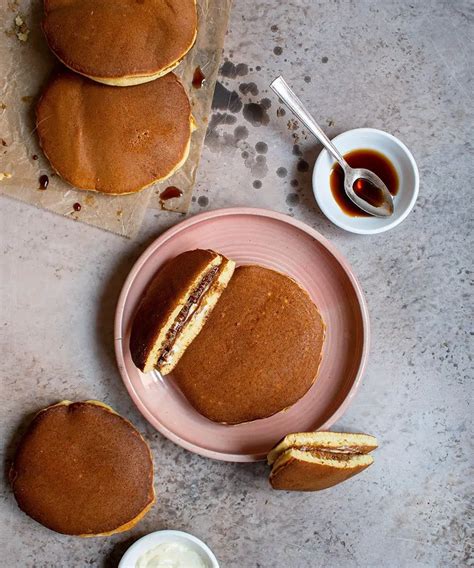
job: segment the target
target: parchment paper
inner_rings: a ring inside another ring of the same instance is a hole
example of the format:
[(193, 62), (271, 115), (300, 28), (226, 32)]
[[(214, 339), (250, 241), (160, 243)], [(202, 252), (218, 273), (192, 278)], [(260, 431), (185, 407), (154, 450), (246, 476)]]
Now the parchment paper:
[[(35, 131), (34, 106), (57, 61), (49, 51), (40, 27), (43, 9), (42, 0), (0, 0), (0, 17), (4, 33), (0, 35), (0, 193), (71, 218), (129, 237), (136, 235), (148, 206), (160, 207), (159, 193), (169, 185), (175, 185), (183, 191), (182, 197), (166, 201), (166, 209), (185, 212), (190, 204), (196, 170), (198, 166), (231, 5), (231, 0), (198, 0), (199, 27), (196, 45), (176, 71), (181, 77), (190, 95), (198, 128), (193, 134), (189, 158), (181, 170), (172, 177), (137, 194), (124, 196), (109, 196), (98, 193), (77, 190), (65, 182), (55, 173), (41, 151)], [(197, 64), (201, 66), (207, 80), (201, 89), (193, 89), (191, 82)], [(39, 178), (43, 173), (49, 176), (49, 184), (46, 190), (40, 190)]]

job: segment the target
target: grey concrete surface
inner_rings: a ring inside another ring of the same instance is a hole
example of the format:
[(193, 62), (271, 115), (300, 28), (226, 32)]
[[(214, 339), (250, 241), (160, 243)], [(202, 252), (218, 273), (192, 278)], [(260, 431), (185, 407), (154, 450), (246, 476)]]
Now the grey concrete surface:
[[(374, 466), (357, 478), (324, 493), (286, 494), (270, 490), (265, 464), (236, 465), (204, 459), (175, 446), (144, 421), (124, 390), (114, 362), (112, 325), (116, 299), (128, 270), (147, 244), (182, 216), (149, 211), (140, 234), (133, 242), (4, 198), (1, 202), (2, 275), (1, 280), (1, 456), (6, 465), (24, 420), (31, 412), (60, 399), (100, 398), (131, 419), (151, 442), (156, 466), (157, 505), (133, 531), (112, 537), (84, 540), (54, 534), (19, 512), (5, 479), (1, 484), (0, 565), (6, 567), (115, 567), (123, 551), (139, 536), (160, 528), (183, 529), (199, 536), (213, 548), (223, 568), (412, 567), (472, 566), (472, 455), (472, 287), (472, 180), (473, 4), (468, 0), (237, 1), (234, 8), (225, 47), (225, 59), (191, 213), (231, 205), (261, 206), (288, 213), (308, 223), (334, 242), (351, 262), (366, 292), (372, 321), (373, 341), (368, 369), (356, 399), (337, 427), (357, 429), (378, 435), (380, 442)], [(310, 172), (320, 147), (289, 123), (290, 116), (277, 116), (278, 103), (268, 91), (268, 82), (281, 71), (332, 136), (353, 127), (368, 126), (384, 129), (400, 137), (414, 153), (421, 173), (420, 198), (407, 221), (389, 233), (368, 237), (346, 234), (323, 218), (311, 195)]]

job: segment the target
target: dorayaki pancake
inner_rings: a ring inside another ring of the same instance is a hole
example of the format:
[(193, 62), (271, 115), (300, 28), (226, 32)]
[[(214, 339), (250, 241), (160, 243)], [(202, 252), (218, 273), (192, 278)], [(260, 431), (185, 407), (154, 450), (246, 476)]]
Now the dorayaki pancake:
[(130, 340), (130, 352), (135, 365), (144, 372), (150, 372), (155, 366), (164, 375), (172, 370), (184, 352), (199, 333), (211, 313), (234, 271), (234, 262), (213, 251), (196, 249), (182, 253), (165, 264), (155, 275), (139, 305), (132, 326)]
[(52, 166), (63, 178), (77, 188), (97, 191), (110, 194), (124, 194), (136, 192), (159, 180), (168, 177), (184, 163), (188, 155), (191, 135), (194, 125), (189, 100), (182, 85), (176, 76), (171, 73), (153, 82), (122, 89), (100, 84), (65, 70), (53, 78), (45, 89), (36, 109), (36, 124), (41, 146)]
[(153, 80), (167, 73), (176, 67), (195, 42), (197, 28), (196, 0), (44, 0), (45, 13), (43, 27), (50, 49), (66, 66), (79, 73), (97, 81), (117, 86), (133, 85)]
[(301, 491), (314, 491), (329, 488), (359, 473), (372, 464), (374, 460), (368, 453), (378, 447), (377, 438), (366, 434), (320, 431), (322, 432), (304, 432), (289, 434), (268, 453), (267, 459), (272, 468), (270, 476), (270, 483), (274, 489)]
[(132, 424), (101, 403), (90, 401), (73, 403), (66, 401), (39, 411), (19, 444), (11, 469), (10, 476), (14, 494), (20, 508), (31, 517), (45, 526), (60, 533), (83, 536), (102, 536), (129, 529), (145, 515), (155, 500), (153, 485), (153, 463), (147, 444)]
[(267, 417), (291, 406), (307, 392), (315, 380), (320, 362), (326, 328), (318, 310), (307, 293), (295, 281), (280, 273), (258, 266), (242, 266), (237, 269), (200, 334), (188, 348), (175, 369), (173, 376), (183, 393), (198, 412), (213, 421), (230, 424), (235, 424)]

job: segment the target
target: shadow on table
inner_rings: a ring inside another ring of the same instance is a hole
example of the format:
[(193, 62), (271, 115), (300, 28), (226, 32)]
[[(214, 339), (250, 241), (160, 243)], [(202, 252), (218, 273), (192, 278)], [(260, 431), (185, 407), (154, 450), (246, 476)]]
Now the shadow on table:
[(129, 537), (120, 542), (115, 543), (112, 548), (104, 559), (101, 565), (101, 568), (117, 568), (118, 565), (122, 557), (126, 551), (133, 543), (146, 534), (147, 533), (140, 533), (133, 536), (129, 536)]
[(4, 479), (5, 485), (10, 486), (10, 470), (15, 454), (17, 448), (22, 438), (30, 424), (40, 409), (39, 407), (36, 411), (30, 413), (23, 417), (14, 430), (10, 439), (6, 445), (4, 462), (3, 467)]

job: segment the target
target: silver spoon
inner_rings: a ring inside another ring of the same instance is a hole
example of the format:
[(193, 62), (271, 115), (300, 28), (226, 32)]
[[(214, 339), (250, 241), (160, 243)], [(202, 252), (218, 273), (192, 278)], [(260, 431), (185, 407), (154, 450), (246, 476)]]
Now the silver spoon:
[[(394, 210), (393, 198), (383, 181), (375, 174), (369, 170), (360, 168), (351, 168), (344, 158), (323, 131), (282, 77), (278, 76), (269, 86), (313, 135), (320, 141), (339, 164), (344, 172), (344, 184), (345, 192), (352, 202), (365, 212), (377, 217), (388, 217), (392, 215)], [(366, 194), (367, 200), (358, 195), (354, 189), (354, 185), (358, 182), (361, 193), (364, 187), (364, 181), (369, 183), (369, 190)]]

